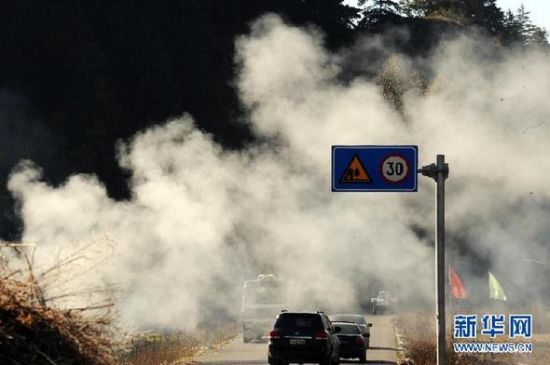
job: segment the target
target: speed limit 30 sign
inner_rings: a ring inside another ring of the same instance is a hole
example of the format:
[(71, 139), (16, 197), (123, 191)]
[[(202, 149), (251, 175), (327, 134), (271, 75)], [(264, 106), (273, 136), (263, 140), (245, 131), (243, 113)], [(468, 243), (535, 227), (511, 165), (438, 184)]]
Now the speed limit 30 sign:
[(339, 192), (347, 192), (351, 191), (362, 192), (376, 191), (401, 192), (412, 192), (417, 191), (417, 181), (418, 147), (409, 145), (403, 146), (375, 146), (370, 145), (366, 146), (332, 146), (332, 191)]
[(397, 183), (401, 182), (407, 178), (409, 170), (409, 163), (406, 158), (400, 155), (393, 154), (388, 156), (382, 161), (381, 166), (381, 174), (385, 180), (391, 183)]

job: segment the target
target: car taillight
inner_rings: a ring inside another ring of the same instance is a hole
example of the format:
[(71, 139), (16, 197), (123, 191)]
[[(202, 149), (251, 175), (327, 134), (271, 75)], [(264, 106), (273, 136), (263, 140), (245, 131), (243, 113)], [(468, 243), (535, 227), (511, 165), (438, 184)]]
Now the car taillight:
[(273, 331), (270, 331), (269, 336), (270, 339), (276, 339), (280, 338), (280, 334), (279, 331), (275, 330), (271, 330)]
[(328, 339), (328, 335), (326, 331), (322, 330), (323, 331), (317, 331), (314, 336), (315, 339)]
[(364, 340), (362, 336), (359, 336), (354, 339), (354, 344), (362, 345), (364, 344)]

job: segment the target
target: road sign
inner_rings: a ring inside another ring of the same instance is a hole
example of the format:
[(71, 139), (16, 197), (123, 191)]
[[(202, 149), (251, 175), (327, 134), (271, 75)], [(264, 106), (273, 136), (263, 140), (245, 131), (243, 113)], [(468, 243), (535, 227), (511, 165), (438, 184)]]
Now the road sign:
[(417, 146), (332, 146), (332, 192), (411, 192), (417, 191), (417, 178), (418, 150)]

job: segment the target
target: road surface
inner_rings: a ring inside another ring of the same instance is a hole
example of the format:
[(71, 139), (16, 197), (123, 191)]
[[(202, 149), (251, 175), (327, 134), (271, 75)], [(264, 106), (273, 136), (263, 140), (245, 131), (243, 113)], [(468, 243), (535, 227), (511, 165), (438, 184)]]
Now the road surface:
[[(257, 344), (253, 343), (243, 344), (241, 335), (224, 346), (218, 351), (205, 353), (198, 357), (193, 363), (195, 365), (219, 365), (254, 364), (263, 365), (267, 364), (267, 344)], [(396, 349), (395, 334), (390, 316), (382, 315), (384, 316), (368, 316), (367, 320), (372, 323), (371, 334), (370, 348), (367, 352), (367, 364), (372, 365), (393, 365), (397, 364), (396, 357)], [(358, 361), (341, 361), (341, 363), (358, 363)]]

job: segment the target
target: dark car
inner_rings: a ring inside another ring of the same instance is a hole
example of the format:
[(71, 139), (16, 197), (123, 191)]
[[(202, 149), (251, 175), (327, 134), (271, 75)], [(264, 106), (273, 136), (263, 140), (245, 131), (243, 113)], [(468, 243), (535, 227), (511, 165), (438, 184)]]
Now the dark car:
[(338, 328), (334, 327), (328, 317), (323, 312), (289, 312), (283, 311), (278, 315), (273, 328), (269, 335), (268, 358), (269, 365), (285, 365), (291, 363), (317, 363), (325, 365), (339, 365), (339, 340), (337, 336)]
[(357, 324), (361, 330), (361, 332), (366, 341), (367, 348), (371, 347), (370, 346), (370, 327), (372, 327), (372, 323), (368, 323), (362, 315), (358, 314), (335, 314), (330, 316), (331, 322), (351, 322)]
[(363, 336), (360, 328), (357, 324), (348, 322), (333, 322), (335, 326), (339, 327), (340, 331), (337, 335), (340, 341), (339, 349), (341, 358), (358, 358), (362, 363), (366, 362), (367, 345), (366, 340)]

